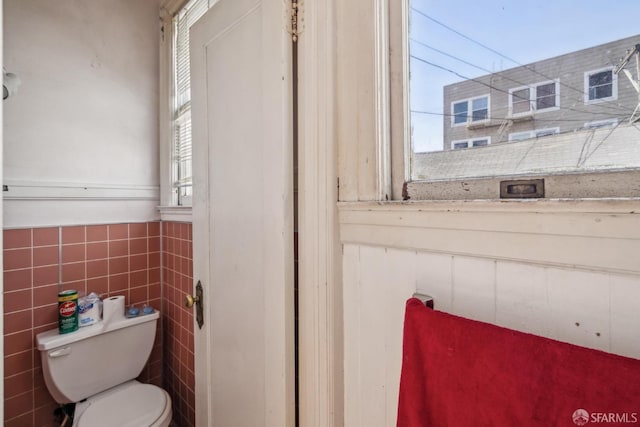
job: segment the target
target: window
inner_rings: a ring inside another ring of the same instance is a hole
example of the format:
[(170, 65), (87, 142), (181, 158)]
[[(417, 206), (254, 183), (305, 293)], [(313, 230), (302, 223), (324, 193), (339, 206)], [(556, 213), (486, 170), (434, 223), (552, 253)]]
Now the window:
[(585, 73), (585, 103), (608, 101), (617, 99), (617, 77), (611, 68), (602, 70), (598, 70)]
[(472, 116), (471, 120), (474, 122), (488, 119), (489, 113), (488, 115), (489, 110), (488, 103), (488, 97), (483, 97), (476, 99), (472, 100)]
[(477, 122), (489, 119), (489, 96), (483, 96), (476, 98), (454, 102), (452, 105), (452, 126), (466, 124), (469, 122)]
[(535, 84), (529, 87), (509, 89), (509, 98), (511, 115), (517, 115), (530, 113), (534, 111), (553, 109), (559, 106), (559, 90), (558, 92), (559, 81), (554, 81)]
[(553, 128), (549, 129), (535, 130), (535, 137), (538, 138), (552, 135), (557, 134), (560, 132), (559, 128)]
[[(524, 4), (508, 9), (497, 3), (481, 3), (464, 0), (456, 7), (427, 0), (409, 0), (408, 17), (404, 23), (407, 50), (392, 40), (392, 65), (400, 51), (405, 53), (403, 68), (395, 66), (396, 77), (401, 69), (408, 80), (408, 88), (396, 88), (395, 77), (391, 79), (392, 94), (407, 90), (404, 135), (412, 152), (410, 181), (429, 181), (421, 188), (420, 197), (452, 195), (448, 190), (437, 194), (437, 190), (462, 179), (503, 180), (511, 177), (580, 175), (640, 169), (640, 154), (622, 143), (627, 137), (639, 141), (640, 135), (629, 119), (638, 105), (636, 60), (633, 50), (640, 40), (634, 19), (624, 16), (621, 22), (613, 11), (595, 16), (564, 2), (541, 6), (534, 18)], [(577, 22), (599, 28), (604, 16), (619, 23), (615, 30), (589, 33), (588, 38), (574, 38), (576, 27), (567, 22), (567, 17), (578, 13)], [(403, 115), (399, 108), (392, 106), (392, 122)], [(626, 77), (618, 79), (615, 66), (620, 63)], [(618, 61), (626, 55), (634, 57), (624, 63)], [(610, 128), (595, 131), (587, 130), (606, 126)], [(471, 193), (467, 192), (459, 197), (471, 197)], [(621, 0), (627, 5), (632, 5), (631, 0)], [(477, 26), (481, 16), (482, 30)]]
[(452, 141), (451, 148), (454, 149), (462, 149), (472, 147), (481, 147), (486, 146), (490, 144), (490, 137), (486, 137), (482, 138), (472, 139), (466, 140)]
[(512, 109), (512, 114), (528, 113), (531, 109), (530, 94), (530, 88), (523, 88), (525, 89), (514, 90), (511, 95)]
[(554, 135), (559, 133), (560, 129), (556, 127), (556, 128), (543, 129), (513, 133), (509, 134), (508, 141), (512, 142), (525, 140), (533, 138), (538, 138), (546, 136)]
[(173, 40), (173, 80), (174, 94), (173, 117), (173, 152), (172, 183), (174, 194), (174, 204), (181, 205), (190, 205), (192, 194), (192, 149), (191, 116), (190, 72), (189, 45), (189, 29), (208, 9), (215, 2), (211, 0), (190, 0), (173, 19), (174, 42)]
[(584, 124), (584, 128), (587, 129), (611, 128), (618, 125), (618, 120), (616, 119), (607, 119), (605, 120), (601, 120), (589, 122)]
[(536, 110), (540, 110), (552, 108), (557, 106), (556, 98), (557, 88), (557, 83), (549, 83), (545, 84), (542, 84), (536, 87)]
[(462, 102), (458, 102), (453, 104), (453, 125), (462, 124), (467, 123), (468, 103), (466, 100)]

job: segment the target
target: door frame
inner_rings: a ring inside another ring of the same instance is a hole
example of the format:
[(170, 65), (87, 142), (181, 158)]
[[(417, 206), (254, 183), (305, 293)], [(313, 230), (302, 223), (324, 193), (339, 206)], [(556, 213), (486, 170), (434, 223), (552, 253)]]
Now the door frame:
[(337, 211), (338, 191), (338, 145), (336, 135), (336, 108), (335, 85), (336, 78), (335, 13), (334, 0), (309, 2), (299, 2), (299, 32), (297, 44), (298, 136), (298, 269), (299, 393), (298, 400), (300, 425), (307, 427), (339, 427), (344, 425), (343, 329), (342, 284), (342, 260)]

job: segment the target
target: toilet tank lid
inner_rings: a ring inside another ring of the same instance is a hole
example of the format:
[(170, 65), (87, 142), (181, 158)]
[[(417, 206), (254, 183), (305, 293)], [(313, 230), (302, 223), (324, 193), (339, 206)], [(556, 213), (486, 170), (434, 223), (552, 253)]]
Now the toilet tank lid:
[(93, 325), (80, 328), (78, 331), (62, 334), (60, 334), (58, 329), (54, 329), (37, 334), (36, 339), (37, 347), (39, 351), (44, 351), (60, 347), (104, 333), (159, 319), (159, 310), (152, 313), (132, 318), (124, 318), (120, 320), (115, 320), (107, 324), (102, 321), (97, 322)]

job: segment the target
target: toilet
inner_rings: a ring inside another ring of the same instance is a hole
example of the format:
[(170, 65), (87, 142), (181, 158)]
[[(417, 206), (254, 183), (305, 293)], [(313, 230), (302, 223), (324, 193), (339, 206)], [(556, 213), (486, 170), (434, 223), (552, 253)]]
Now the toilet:
[[(159, 315), (159, 311), (130, 318), (124, 317), (123, 297), (113, 297), (105, 300), (105, 312), (104, 319), (91, 326), (82, 327), (76, 332), (61, 334), (56, 329), (40, 333), (36, 338), (37, 347), (40, 352), (45, 383), (53, 399), (60, 404), (76, 403), (73, 427), (169, 427), (172, 418), (171, 399), (167, 392), (154, 385), (140, 383), (134, 379), (139, 376), (149, 357), (153, 347)], [(108, 302), (120, 307), (115, 310), (107, 310)]]

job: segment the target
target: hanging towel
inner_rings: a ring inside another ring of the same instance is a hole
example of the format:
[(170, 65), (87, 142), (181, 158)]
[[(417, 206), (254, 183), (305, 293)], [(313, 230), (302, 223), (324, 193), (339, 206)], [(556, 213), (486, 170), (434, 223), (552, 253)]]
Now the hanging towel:
[(493, 427), (538, 426), (542, 427), (587, 425), (618, 426), (640, 425), (640, 360), (633, 359), (585, 348), (452, 315), (427, 308), (417, 299), (407, 300), (404, 328), (403, 357), (397, 427)]

